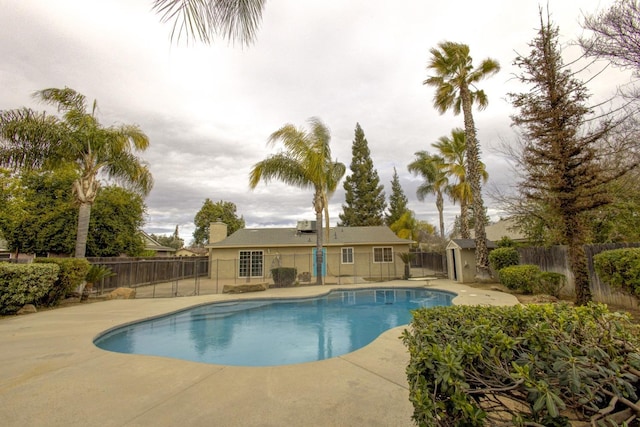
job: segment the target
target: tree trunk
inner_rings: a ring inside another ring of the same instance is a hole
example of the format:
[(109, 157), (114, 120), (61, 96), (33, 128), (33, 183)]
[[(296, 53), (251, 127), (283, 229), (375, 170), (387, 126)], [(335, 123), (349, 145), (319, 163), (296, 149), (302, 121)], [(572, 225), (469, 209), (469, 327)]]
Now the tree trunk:
[(580, 306), (585, 305), (592, 300), (592, 295), (590, 287), (590, 282), (588, 270), (588, 259), (584, 247), (584, 227), (577, 214), (574, 213), (575, 209), (568, 208), (563, 216), (563, 236), (568, 247), (569, 267), (574, 276), (576, 299), (575, 303)]
[(91, 210), (91, 203), (81, 203), (79, 209), (77, 231), (76, 243), (74, 256), (77, 258), (84, 258), (86, 253), (86, 248), (89, 225), (90, 216)]
[(472, 104), (471, 94), (468, 87), (464, 86), (460, 88), (460, 94), (462, 102), (465, 130), (466, 141), (467, 173), (472, 195), (472, 200), (474, 211), (474, 218), (475, 222), (474, 226), (475, 236), (476, 281), (486, 281), (491, 279), (485, 228), (485, 212), (482, 194), (480, 176), (479, 161), (480, 154), (476, 134), (475, 126), (472, 114)]
[(325, 199), (324, 210), (325, 232), (325, 236), (324, 236), (327, 242), (329, 241), (330, 237), (330, 222), (328, 206), (328, 200)]
[(323, 263), (323, 223), (322, 225), (323, 217), (323, 199), (321, 191), (317, 190), (314, 197), (314, 208), (316, 212), (316, 228), (317, 226), (316, 234), (317, 238), (316, 245), (316, 284), (320, 286), (323, 285), (322, 269)]
[(587, 257), (583, 244), (573, 245), (573, 244), (568, 247), (569, 261), (571, 270), (574, 276), (575, 289), (576, 295), (576, 305), (582, 306), (585, 305), (592, 300), (592, 295), (591, 291), (587, 265)]
[(463, 195), (463, 196), (460, 200), (460, 232), (461, 238), (466, 239), (471, 238), (468, 223), (469, 225), (468, 216), (469, 218), (468, 208), (468, 204)]
[(84, 258), (86, 253), (86, 247), (91, 209), (91, 207), (97, 195), (99, 184), (94, 172), (89, 171), (85, 171), (80, 179), (74, 180), (73, 189), (76, 197), (80, 205), (79, 209), (76, 242), (75, 252), (74, 256), (77, 258)]
[(442, 238), (444, 239), (445, 234), (444, 227), (443, 206), (443, 200), (442, 193), (438, 191), (436, 201), (436, 205), (439, 215), (439, 223), (441, 239)]

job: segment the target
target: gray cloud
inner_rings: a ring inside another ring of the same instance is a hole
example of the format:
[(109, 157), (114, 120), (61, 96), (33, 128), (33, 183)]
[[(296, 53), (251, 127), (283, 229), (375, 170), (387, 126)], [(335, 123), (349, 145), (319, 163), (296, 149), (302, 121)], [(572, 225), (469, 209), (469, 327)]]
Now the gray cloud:
[[(365, 132), (376, 168), (388, 196), (394, 165), (398, 171), (404, 189), (419, 219), (438, 222), (433, 198), (418, 202), (414, 192), (420, 182), (405, 170), (416, 151), (428, 149), (437, 138), (462, 125), (462, 118), (450, 114), (440, 115), (431, 107), (433, 89), (423, 86), (429, 50), (443, 39), (468, 43), (476, 61), (492, 56), (500, 61), (504, 71), (481, 84), (491, 99), (487, 110), (475, 113), (483, 157), (490, 173), (490, 186), (507, 187), (514, 181), (506, 161), (494, 149), (502, 141), (512, 138), (509, 115), (513, 113), (505, 94), (519, 90), (511, 63), (517, 51), (526, 53), (538, 22), (538, 0), (491, 0), (484, 2), (458, 1), (437, 4), (407, 0), (394, 3), (370, 0), (309, 2), (291, 1), (268, 3), (256, 45), (243, 49), (218, 42), (212, 46), (171, 44), (168, 39), (169, 28), (150, 12), (148, 3), (116, 0), (110, 2), (7, 0), (0, 16), (0, 79), (2, 83), (0, 109), (28, 106), (40, 108), (29, 95), (41, 88), (69, 86), (99, 102), (101, 123), (136, 123), (151, 137), (151, 147), (142, 156), (149, 164), (156, 181), (148, 200), (147, 232), (172, 233), (177, 223), (181, 228), (181, 236), (188, 241), (193, 230), (193, 218), (205, 199), (233, 201), (249, 226), (285, 226), (314, 216), (310, 192), (273, 182), (250, 191), (247, 178), (252, 165), (278, 149), (266, 145), (269, 135), (287, 122), (303, 127), (310, 116), (318, 116), (331, 128), (333, 156), (349, 166), (355, 123), (359, 122)], [(549, 1), (553, 19), (560, 25), (563, 44), (579, 35), (581, 10), (590, 13), (607, 6), (612, 1), (592, 0), (579, 2)], [(329, 205), (333, 225), (337, 221), (345, 195), (341, 185)], [(591, 90), (599, 94), (610, 94), (619, 78), (596, 80)], [(446, 210), (448, 227), (460, 207), (448, 204)], [(499, 215), (499, 208), (487, 198), (490, 214)]]

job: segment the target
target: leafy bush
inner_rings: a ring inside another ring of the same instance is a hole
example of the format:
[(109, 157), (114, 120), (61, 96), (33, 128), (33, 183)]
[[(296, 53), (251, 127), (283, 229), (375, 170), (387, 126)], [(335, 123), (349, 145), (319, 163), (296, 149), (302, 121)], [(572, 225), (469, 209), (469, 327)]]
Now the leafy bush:
[(536, 294), (547, 294), (559, 298), (561, 289), (567, 284), (567, 280), (566, 276), (560, 273), (543, 271), (539, 273), (536, 283), (534, 282), (532, 291)]
[(281, 267), (271, 269), (272, 276), (275, 284), (278, 286), (291, 286), (295, 282), (297, 274), (297, 268)]
[(538, 266), (525, 264), (526, 265), (517, 265), (506, 267), (500, 270), (499, 271), (499, 278), (501, 283), (510, 289), (517, 290), (524, 293), (532, 293), (537, 284), (541, 272)]
[(515, 247), (517, 243), (513, 241), (510, 237), (506, 236), (502, 236), (500, 240), (496, 242), (496, 246), (499, 248), (508, 247)]
[(40, 303), (44, 305), (56, 305), (61, 300), (73, 292), (82, 284), (89, 269), (90, 265), (86, 259), (76, 258), (36, 258), (33, 262), (40, 263), (52, 263), (57, 264), (60, 268), (59, 276), (52, 290), (47, 295), (43, 297)]
[(616, 288), (624, 292), (640, 298), (640, 248), (627, 248), (605, 251), (594, 256), (594, 267), (600, 279), (604, 282), (608, 283), (611, 287)]
[(56, 265), (16, 264), (0, 263), (0, 314), (7, 314), (14, 313), (26, 304), (36, 304), (53, 289), (57, 280), (60, 268)]
[(593, 421), (595, 425), (615, 425), (608, 418), (636, 405), (640, 383), (640, 336), (638, 326), (631, 323), (628, 316), (608, 312), (606, 306), (593, 304), (574, 308), (563, 303), (508, 307), (454, 306), (414, 310), (410, 329), (403, 331), (402, 338), (410, 353), (410, 361), (406, 371), (410, 390), (410, 399), (414, 408), (413, 419), (421, 426), (463, 426), (526, 425), (567, 426), (574, 420)]
[(489, 260), (492, 267), (494, 271), (498, 272), (504, 268), (511, 266), (518, 265), (520, 261), (520, 257), (518, 252), (515, 248), (511, 247), (500, 247), (493, 250), (489, 253)]

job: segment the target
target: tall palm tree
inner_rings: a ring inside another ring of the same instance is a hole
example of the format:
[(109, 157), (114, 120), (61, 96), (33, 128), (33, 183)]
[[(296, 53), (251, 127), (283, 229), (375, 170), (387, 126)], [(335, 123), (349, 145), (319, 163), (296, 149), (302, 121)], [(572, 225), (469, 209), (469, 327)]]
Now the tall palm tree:
[(287, 124), (270, 135), (268, 144), (273, 145), (279, 141), (283, 143), (285, 151), (270, 156), (254, 165), (250, 173), (250, 186), (253, 190), (261, 180), (268, 182), (272, 179), (277, 179), (287, 184), (304, 189), (309, 188), (314, 188), (313, 206), (316, 213), (317, 234), (316, 251), (316, 280), (318, 285), (322, 285), (322, 258), (323, 236), (322, 218), (325, 211), (327, 236), (329, 229), (328, 200), (335, 191), (340, 180), (346, 172), (346, 166), (340, 162), (331, 160), (330, 139), (330, 133), (327, 127), (317, 118), (309, 118), (310, 132), (297, 128), (293, 125)]
[(477, 68), (473, 67), (468, 45), (446, 41), (438, 44), (438, 48), (430, 49), (431, 56), (427, 68), (436, 74), (427, 78), (422, 84), (434, 86), (436, 90), (433, 103), (435, 108), (442, 114), (451, 109), (455, 115), (463, 113), (466, 139), (467, 165), (467, 177), (472, 191), (475, 223), (476, 267), (476, 279), (483, 281), (490, 278), (490, 274), (484, 216), (484, 205), (481, 190), (479, 162), (479, 150), (472, 110), (473, 103), (478, 105), (479, 109), (484, 109), (488, 104), (488, 99), (484, 91), (476, 88), (475, 84), (481, 80), (498, 72), (500, 68), (499, 63), (493, 59), (484, 59)]
[(448, 192), (449, 185), (448, 176), (444, 170), (445, 162), (441, 156), (436, 155), (432, 155), (425, 151), (420, 151), (415, 153), (416, 159), (408, 165), (408, 170), (415, 175), (420, 175), (424, 180), (422, 184), (417, 188), (416, 193), (418, 200), (423, 201), (428, 194), (435, 194), (436, 198), (436, 205), (439, 215), (440, 236), (443, 238), (445, 234), (443, 208), (444, 202), (443, 194)]
[[(457, 200), (460, 204), (460, 233), (462, 238), (470, 238), (468, 226), (469, 222), (468, 215), (468, 210), (469, 204), (473, 202), (473, 195), (470, 184), (466, 177), (466, 137), (464, 132), (461, 128), (456, 128), (451, 131), (451, 136), (442, 136), (432, 146), (438, 150), (440, 156), (443, 158), (442, 171), (449, 179), (454, 178), (455, 180), (448, 188), (448, 192), (455, 203)], [(480, 176), (483, 182), (488, 181), (488, 175), (485, 164), (481, 161), (478, 162)]]
[(172, 22), (171, 39), (179, 39), (184, 34), (187, 38), (192, 37), (209, 44), (218, 36), (233, 42), (238, 41), (242, 45), (249, 45), (254, 41), (256, 32), (260, 24), (266, 0), (153, 0), (153, 10), (161, 16), (161, 22)]
[(62, 118), (26, 109), (0, 111), (0, 165), (26, 170), (33, 169), (44, 169), (53, 170), (60, 167), (72, 165), (79, 175), (72, 186), (79, 205), (75, 257), (84, 258), (86, 251), (86, 244), (92, 204), (95, 200), (100, 184), (98, 177), (101, 173), (109, 179), (113, 179), (144, 195), (148, 194), (152, 186), (152, 176), (147, 166), (132, 151), (144, 151), (149, 145), (149, 138), (135, 125), (123, 125), (104, 128), (95, 117), (97, 106), (95, 100), (89, 113), (85, 96), (69, 88), (59, 89), (52, 88), (36, 92), (34, 96), (45, 103), (56, 106), (62, 114)]

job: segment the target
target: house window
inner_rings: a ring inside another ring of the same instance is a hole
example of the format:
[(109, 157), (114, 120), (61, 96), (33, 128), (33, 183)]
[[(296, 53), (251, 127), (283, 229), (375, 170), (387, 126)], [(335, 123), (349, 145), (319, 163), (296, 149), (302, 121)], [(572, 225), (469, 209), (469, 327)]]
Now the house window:
[(263, 277), (263, 251), (240, 251), (239, 270), (238, 277)]
[(391, 247), (373, 247), (374, 259), (374, 263), (393, 263), (393, 252)]
[(342, 248), (342, 264), (353, 264), (353, 248), (349, 247), (350, 248)]

